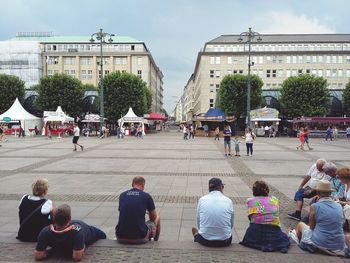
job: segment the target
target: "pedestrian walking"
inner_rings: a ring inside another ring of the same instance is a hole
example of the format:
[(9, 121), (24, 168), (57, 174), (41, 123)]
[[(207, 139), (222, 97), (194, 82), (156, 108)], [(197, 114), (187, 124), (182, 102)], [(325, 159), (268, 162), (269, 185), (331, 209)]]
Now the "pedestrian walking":
[(300, 129), (299, 138), (300, 144), (301, 145), (297, 146), (297, 150), (302, 149), (300, 150), (304, 151), (305, 138), (305, 134), (304, 129), (302, 126)]
[(191, 124), (189, 127), (189, 139), (191, 139), (191, 136), (193, 140), (195, 135), (194, 126)]
[(336, 140), (337, 142), (338, 136), (338, 130), (336, 126), (335, 126), (333, 130), (333, 136), (334, 140)]
[(219, 126), (217, 126), (215, 130), (215, 136), (214, 140), (218, 140), (219, 142), (220, 134)]
[(329, 125), (326, 131), (326, 137), (325, 139), (327, 142), (328, 138), (332, 141), (332, 139), (333, 131), (331, 125), (330, 127)]
[(238, 138), (237, 135), (233, 141), (234, 145), (235, 143), (235, 156), (238, 156), (239, 158), (240, 154), (240, 149), (239, 144), (241, 144), (241, 142)]
[(208, 137), (209, 135), (209, 128), (207, 124), (206, 123), (203, 127), (205, 135), (205, 137)]
[(256, 137), (257, 136), (253, 133), (251, 128), (248, 128), (246, 133), (245, 135), (245, 139), (247, 152), (247, 156), (252, 156), (253, 154), (253, 143)]
[(313, 150), (314, 149), (310, 147), (309, 142), (309, 137), (310, 131), (307, 126), (306, 128), (305, 126), (304, 131), (304, 145), (306, 144), (309, 150)]
[(188, 129), (187, 125), (184, 125), (183, 128), (183, 138), (184, 140), (188, 140)]
[(77, 124), (74, 124), (74, 131), (73, 129), (74, 136), (72, 141), (74, 146), (74, 147), (73, 151), (77, 151), (77, 147), (76, 147), (77, 145), (80, 146), (80, 147), (83, 152), (84, 148), (83, 145), (78, 144), (78, 142), (80, 135), (80, 129)]
[(229, 125), (227, 124), (225, 124), (223, 133), (224, 137), (224, 145), (225, 157), (229, 156), (233, 156), (231, 154), (231, 129)]

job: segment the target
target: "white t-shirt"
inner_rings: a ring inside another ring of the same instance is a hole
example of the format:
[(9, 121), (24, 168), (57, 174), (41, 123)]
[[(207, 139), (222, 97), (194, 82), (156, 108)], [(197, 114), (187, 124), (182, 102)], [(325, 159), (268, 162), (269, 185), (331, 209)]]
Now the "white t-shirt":
[(311, 177), (307, 184), (310, 188), (315, 189), (318, 181), (323, 179), (324, 178), (326, 174), (322, 171), (321, 173), (318, 169), (317, 170), (316, 163), (312, 165), (307, 175), (311, 176)]
[(346, 200), (346, 201), (350, 201), (350, 188), (347, 187), (347, 185), (345, 185), (345, 191), (344, 196)]
[(79, 127), (75, 127), (74, 130), (74, 136), (80, 136), (80, 131)]
[(255, 135), (252, 131), (252, 133), (249, 132), (245, 134), (245, 142), (248, 143), (253, 143), (255, 136)]

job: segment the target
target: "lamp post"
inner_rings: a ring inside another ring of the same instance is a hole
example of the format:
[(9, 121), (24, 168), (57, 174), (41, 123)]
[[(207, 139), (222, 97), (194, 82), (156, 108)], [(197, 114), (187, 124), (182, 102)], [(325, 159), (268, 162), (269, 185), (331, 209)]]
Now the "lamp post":
[(251, 43), (253, 39), (257, 36), (259, 36), (256, 41), (262, 41), (261, 37), (258, 35), (261, 35), (257, 32), (252, 31), (251, 27), (248, 28), (250, 29), (246, 32), (242, 32), (238, 40), (239, 42), (243, 42), (243, 38), (241, 37), (245, 37), (246, 39), (245, 43), (248, 43), (248, 72), (247, 91), (247, 110), (246, 127), (250, 129), (250, 119), (251, 101), (251, 77), (250, 79), (251, 68), (254, 64), (254, 62), (251, 62)]
[(112, 37), (116, 35), (115, 34), (111, 34), (104, 32), (103, 33), (103, 29), (100, 29), (100, 31), (92, 34), (91, 37), (90, 41), (92, 44), (96, 40), (100, 42), (100, 73), (99, 80), (100, 90), (99, 94), (100, 100), (100, 131), (101, 133), (104, 122), (104, 96), (103, 77), (103, 44), (106, 43), (105, 40), (108, 36), (109, 37), (108, 42), (112, 44), (113, 40)]

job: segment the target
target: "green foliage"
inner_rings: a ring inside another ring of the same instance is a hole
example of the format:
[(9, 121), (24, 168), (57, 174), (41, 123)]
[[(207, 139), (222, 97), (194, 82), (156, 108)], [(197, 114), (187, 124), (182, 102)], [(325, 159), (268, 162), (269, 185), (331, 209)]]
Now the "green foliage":
[(83, 89), (82, 84), (79, 80), (65, 74), (56, 74), (53, 76), (48, 76), (41, 78), (39, 85), (36, 86), (36, 90), (38, 93), (38, 97), (36, 101), (36, 105), (43, 111), (55, 111), (59, 105), (62, 107), (63, 111), (69, 115), (73, 117), (80, 115), (81, 111), (82, 101), (84, 93)]
[[(234, 115), (238, 118), (244, 113), (246, 113), (247, 101), (247, 88), (248, 76), (244, 75), (226, 75), (220, 83), (220, 87), (218, 93), (218, 106), (228, 115)], [(251, 109), (254, 109), (261, 104), (261, 96), (263, 83), (261, 79), (255, 75), (251, 75)]]
[(349, 81), (346, 86), (346, 87), (343, 92), (343, 104), (344, 114), (347, 114), (345, 115), (350, 116), (350, 81)]
[(146, 102), (146, 109), (145, 113), (149, 113), (151, 111), (152, 101), (152, 94), (149, 88), (145, 87), (144, 90), (144, 94)]
[(0, 114), (1, 114), (8, 110), (15, 100), (17, 98), (21, 101), (22, 101), (24, 96), (25, 90), (25, 86), (24, 82), (17, 77), (15, 76), (4, 74), (0, 74)]
[(98, 91), (97, 87), (91, 84), (82, 84), (82, 87), (84, 91)]
[(145, 82), (140, 78), (133, 74), (127, 73), (122, 73), (118, 71), (109, 74), (103, 78), (104, 93), (105, 117), (112, 121), (116, 121), (125, 114), (126, 114), (130, 106), (132, 107), (135, 113), (139, 116), (143, 116), (143, 114), (149, 112), (150, 108), (151, 101), (148, 100), (149, 94), (145, 92), (148, 90)]
[(287, 116), (293, 117), (300, 116), (321, 116), (326, 114), (326, 107), (329, 100), (329, 91), (327, 87), (327, 80), (321, 77), (317, 77), (309, 74), (305, 74), (303, 75), (290, 77), (285, 80), (282, 85), (280, 101), (282, 105), (282, 109), (283, 113)]

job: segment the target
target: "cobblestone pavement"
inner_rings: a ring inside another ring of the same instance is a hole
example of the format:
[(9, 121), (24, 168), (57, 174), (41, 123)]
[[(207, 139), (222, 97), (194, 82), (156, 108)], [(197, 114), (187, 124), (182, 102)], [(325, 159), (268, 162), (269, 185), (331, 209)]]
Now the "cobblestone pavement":
[[(248, 225), (245, 204), (245, 200), (251, 196), (251, 187), (254, 181), (262, 179), (269, 183), (271, 193), (280, 199), (282, 228), (295, 227), (295, 222), (285, 217), (286, 213), (294, 210), (293, 195), (302, 178), (315, 160), (322, 157), (339, 165), (350, 165), (350, 143), (344, 140), (326, 142), (320, 139), (310, 139), (315, 150), (302, 152), (295, 150), (297, 140), (293, 138), (258, 138), (254, 145), (254, 157), (244, 156), (245, 146), (241, 146), (241, 157), (224, 158), (223, 153), (223, 141), (216, 142), (211, 138), (197, 138), (184, 142), (180, 133), (159, 133), (140, 139), (130, 137), (120, 140), (113, 137), (100, 140), (96, 138), (80, 138), (86, 150), (72, 153), (71, 138), (47, 140), (41, 137), (20, 139), (10, 137), (0, 150), (0, 261), (15, 262), (31, 262), (34, 245), (20, 243), (15, 240), (18, 224), (18, 202), (22, 195), (30, 192), (30, 185), (35, 178), (46, 177), (50, 182), (49, 196), (57, 205), (65, 203), (71, 204), (73, 218), (78, 218), (101, 228), (106, 232), (109, 239), (113, 239), (118, 216), (117, 205), (119, 194), (130, 187), (132, 178), (136, 175), (143, 175), (146, 179), (146, 191), (152, 194), (162, 218), (162, 228), (161, 241), (142, 246), (128, 247), (117, 244), (111, 240), (100, 242), (89, 248), (85, 260), (91, 262), (248, 262), (256, 261), (285, 262), (295, 262), (307, 259), (307, 262), (346, 262), (342, 259), (319, 255), (306, 254), (294, 246), (287, 255), (276, 253), (265, 253), (248, 249), (236, 244), (226, 249), (206, 249), (192, 242), (191, 227), (195, 225), (195, 213), (197, 200), (208, 192), (207, 185), (210, 177), (221, 177), (225, 184), (225, 194), (231, 198), (235, 205), (235, 222), (233, 232), (234, 243), (238, 243), (242, 238)], [(51, 258), (51, 262), (61, 262), (67, 259)]]

